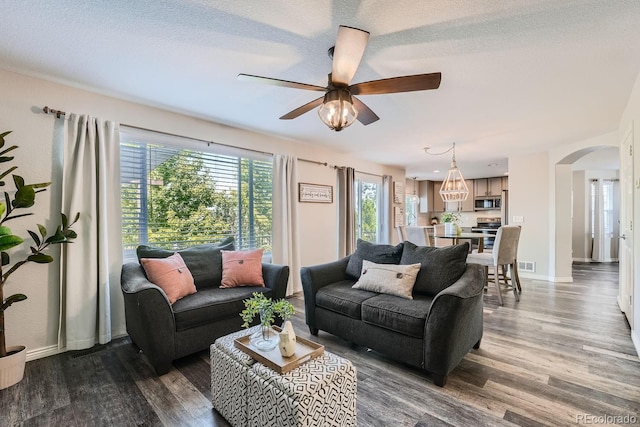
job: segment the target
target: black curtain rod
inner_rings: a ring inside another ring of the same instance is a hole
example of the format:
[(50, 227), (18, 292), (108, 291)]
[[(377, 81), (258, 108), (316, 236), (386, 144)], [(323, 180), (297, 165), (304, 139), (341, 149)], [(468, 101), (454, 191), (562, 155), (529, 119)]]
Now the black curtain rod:
[[(261, 154), (273, 156), (274, 153), (257, 150), (249, 148), (240, 147), (222, 143), (200, 139), (157, 130), (121, 123), (121, 126), (127, 127), (139, 130), (154, 132), (174, 137), (190, 139), (196, 141), (206, 143), (208, 146), (212, 144), (226, 147), (235, 149), (239, 149)], [(53, 109), (46, 106), (42, 109), (45, 114), (55, 114), (57, 118), (66, 115), (65, 111)]]

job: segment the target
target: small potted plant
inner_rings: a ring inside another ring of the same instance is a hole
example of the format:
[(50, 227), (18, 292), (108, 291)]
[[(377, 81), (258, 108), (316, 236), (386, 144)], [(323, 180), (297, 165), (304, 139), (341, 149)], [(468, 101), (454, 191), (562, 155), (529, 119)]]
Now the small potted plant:
[[(245, 308), (240, 314), (244, 322), (242, 326), (248, 328), (253, 321), (256, 315), (260, 315), (261, 332), (252, 336), (252, 342), (258, 349), (266, 351), (273, 349), (278, 345), (278, 338), (271, 327), (277, 315), (284, 319), (286, 323), (291, 324), (288, 319), (295, 313), (295, 309), (291, 303), (283, 299), (274, 302), (271, 298), (266, 297), (263, 293), (254, 292), (251, 298), (244, 300)], [(283, 330), (286, 326), (287, 325), (283, 325)]]
[(441, 220), (445, 225), (445, 234), (458, 234), (461, 230), (458, 224), (461, 215), (457, 212), (445, 212), (441, 214)]
[[(10, 255), (9, 250), (18, 246), (24, 242), (23, 238), (13, 233), (6, 223), (11, 220), (22, 217), (32, 215), (32, 213), (23, 211), (34, 206), (37, 194), (45, 190), (52, 183), (25, 184), (23, 177), (16, 175), (12, 175), (15, 192), (4, 191), (4, 201), (0, 202), (0, 251), (1, 255), (0, 276), (0, 390), (15, 384), (23, 378), (26, 359), (26, 346), (7, 347), (5, 339), (5, 311), (14, 304), (26, 300), (27, 296), (21, 293), (15, 293), (5, 298), (4, 293), (8, 278), (19, 268), (29, 263), (43, 264), (50, 263), (55, 259), (47, 251), (51, 245), (65, 244), (76, 238), (77, 234), (71, 228), (79, 218), (79, 214), (70, 222), (65, 214), (61, 214), (61, 224), (57, 226), (54, 233), (48, 233), (43, 225), (37, 224), (38, 231), (27, 231), (34, 243), (28, 250), (21, 254), (17, 251)], [(6, 165), (15, 157), (6, 155), (16, 149), (16, 145), (4, 148), (5, 138), (11, 131), (0, 133), (0, 163)], [(6, 186), (5, 178), (17, 169), (17, 165), (5, 168), (0, 168), (0, 186)], [(18, 255), (20, 260), (12, 263), (11, 257)]]

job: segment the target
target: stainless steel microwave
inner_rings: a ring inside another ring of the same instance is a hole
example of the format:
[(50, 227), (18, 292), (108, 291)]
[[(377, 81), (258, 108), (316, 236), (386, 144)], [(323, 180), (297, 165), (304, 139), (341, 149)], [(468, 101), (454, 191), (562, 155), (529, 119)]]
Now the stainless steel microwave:
[(501, 209), (501, 197), (496, 197), (494, 198), (479, 198), (475, 199), (474, 208), (476, 210), (484, 210)]

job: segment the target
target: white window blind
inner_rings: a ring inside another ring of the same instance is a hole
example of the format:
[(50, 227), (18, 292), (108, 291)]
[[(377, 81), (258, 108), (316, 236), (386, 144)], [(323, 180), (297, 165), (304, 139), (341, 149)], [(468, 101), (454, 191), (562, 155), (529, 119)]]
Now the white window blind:
[(148, 132), (124, 130), (121, 135), (121, 163), (122, 227), (125, 260), (135, 260), (135, 248), (142, 244), (172, 249), (178, 249), (197, 244), (216, 242), (230, 236), (234, 236), (237, 249), (264, 248), (266, 253), (271, 253), (272, 229), (272, 178), (273, 162), (270, 156), (212, 144), (208, 148), (204, 143)]

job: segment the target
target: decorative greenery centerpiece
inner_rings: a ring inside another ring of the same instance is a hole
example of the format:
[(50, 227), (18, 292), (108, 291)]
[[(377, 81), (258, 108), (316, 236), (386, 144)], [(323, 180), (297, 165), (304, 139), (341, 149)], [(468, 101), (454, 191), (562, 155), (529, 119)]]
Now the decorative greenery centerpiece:
[(278, 337), (272, 329), (271, 326), (275, 320), (275, 316), (278, 315), (286, 321), (295, 313), (295, 309), (292, 304), (284, 299), (281, 299), (274, 302), (271, 298), (267, 298), (263, 293), (254, 292), (251, 298), (244, 301), (245, 309), (239, 314), (244, 322), (242, 326), (248, 328), (256, 315), (260, 316), (261, 331), (252, 336), (252, 342), (258, 349), (268, 351), (274, 348), (278, 345)]
[[(70, 222), (66, 215), (61, 214), (61, 224), (57, 226), (54, 233), (48, 233), (43, 225), (37, 224), (38, 231), (26, 231), (34, 242), (24, 254), (18, 256), (22, 258), (12, 265), (8, 250), (23, 243), (24, 239), (18, 235), (14, 235), (11, 229), (4, 224), (8, 221), (33, 214), (32, 212), (26, 212), (22, 210), (32, 208), (35, 204), (36, 194), (44, 191), (52, 183), (48, 182), (33, 184), (25, 184), (25, 180), (20, 176), (11, 174), (16, 191), (4, 191), (4, 201), (0, 202), (0, 251), (1, 255), (0, 276), (0, 358), (7, 356), (7, 349), (5, 341), (4, 313), (13, 304), (27, 299), (26, 295), (19, 293), (4, 297), (4, 288), (8, 279), (17, 269), (30, 262), (41, 264), (51, 263), (55, 258), (45, 252), (53, 245), (65, 244), (76, 238), (77, 234), (71, 229), (79, 218), (79, 213), (75, 215), (74, 219)], [(5, 165), (15, 157), (6, 155), (19, 147), (14, 145), (4, 149), (6, 136), (12, 132), (8, 131), (0, 134), (0, 163)], [(5, 178), (17, 169), (17, 165), (0, 169), (0, 186), (6, 186)], [(7, 268), (6, 272), (2, 271)]]
[(445, 228), (445, 233), (453, 233), (460, 234), (461, 230), (458, 224), (461, 217), (459, 212), (445, 212), (441, 214), (441, 220), (447, 227), (451, 227), (449, 229)]
[(244, 300), (245, 308), (240, 315), (244, 322), (242, 326), (248, 328), (256, 315), (260, 315), (261, 325), (266, 326), (271, 326), (275, 319), (275, 316), (278, 315), (285, 321), (295, 314), (295, 308), (291, 303), (284, 299), (280, 299), (274, 302), (271, 298), (267, 298), (263, 293), (254, 292), (251, 298)]
[(450, 222), (456, 224), (459, 222), (460, 218), (461, 218), (460, 213), (456, 212), (446, 212), (442, 213), (440, 218), (443, 223), (447, 223)]
[[(40, 264), (53, 262), (53, 257), (45, 252), (50, 245), (67, 243), (78, 236), (71, 228), (79, 218), (79, 212), (75, 217), (73, 221), (69, 222), (65, 214), (61, 214), (61, 225), (58, 225), (54, 234), (48, 236), (46, 228), (42, 224), (37, 224), (38, 233), (30, 230), (27, 231), (35, 243), (25, 255), (23, 259), (17, 262), (3, 273), (3, 268), (10, 265), (11, 261), (7, 250), (24, 243), (24, 238), (13, 234), (10, 228), (5, 225), (6, 221), (30, 215), (34, 213), (16, 213), (20, 209), (27, 209), (33, 207), (35, 203), (36, 194), (43, 191), (52, 183), (25, 184), (23, 177), (16, 175), (12, 175), (16, 190), (12, 198), (8, 191), (4, 191), (4, 202), (0, 202), (0, 247), (1, 255), (0, 276), (0, 336), (0, 358), (7, 355), (5, 339), (4, 312), (14, 303), (26, 300), (26, 295), (18, 293), (4, 299), (4, 287), (10, 275), (27, 263), (32, 262)], [(12, 161), (14, 157), (6, 155), (18, 147), (14, 145), (0, 151), (0, 163), (6, 163)], [(8, 174), (16, 170), (18, 166), (12, 166), (0, 172), (0, 186), (7, 185), (4, 180)], [(4, 148), (5, 142), (4, 137), (12, 132), (8, 131), (0, 134), (0, 149)]]

